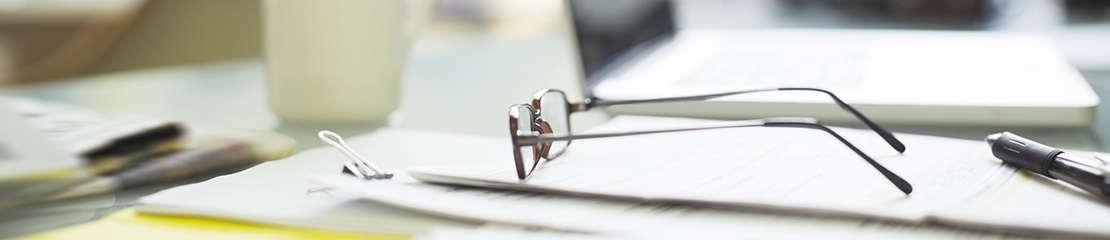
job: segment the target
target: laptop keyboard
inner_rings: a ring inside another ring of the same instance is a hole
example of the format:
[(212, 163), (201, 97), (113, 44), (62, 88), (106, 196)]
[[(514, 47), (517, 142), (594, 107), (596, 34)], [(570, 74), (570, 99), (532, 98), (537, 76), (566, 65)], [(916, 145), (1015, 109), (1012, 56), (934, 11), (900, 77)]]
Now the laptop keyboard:
[(795, 87), (843, 88), (857, 87), (860, 83), (865, 61), (868, 40), (855, 38), (833, 39), (743, 39), (729, 39), (730, 44), (707, 58), (692, 71), (681, 79), (679, 83), (733, 88), (772, 87), (788, 86)]

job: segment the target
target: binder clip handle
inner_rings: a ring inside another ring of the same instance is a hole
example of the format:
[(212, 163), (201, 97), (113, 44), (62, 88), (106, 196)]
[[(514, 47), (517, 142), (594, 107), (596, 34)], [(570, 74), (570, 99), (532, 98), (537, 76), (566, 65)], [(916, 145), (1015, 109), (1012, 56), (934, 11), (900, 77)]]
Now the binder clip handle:
[(388, 179), (392, 178), (393, 174), (383, 170), (354, 150), (346, 144), (344, 140), (339, 134), (326, 130), (318, 131), (318, 137), (324, 142), (336, 148), (346, 155), (351, 160), (344, 164), (342, 173), (352, 175), (361, 179), (367, 180), (374, 179)]

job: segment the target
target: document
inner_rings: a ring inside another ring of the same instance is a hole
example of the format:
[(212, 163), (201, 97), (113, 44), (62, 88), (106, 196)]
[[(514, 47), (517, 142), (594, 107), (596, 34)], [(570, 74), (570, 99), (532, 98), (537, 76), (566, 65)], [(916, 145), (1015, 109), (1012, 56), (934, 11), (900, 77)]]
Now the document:
[[(1028, 172), (1022, 171), (1017, 172), (1001, 171), (991, 177), (1005, 179), (1000, 181), (991, 181), (999, 184), (982, 186), (981, 190), (962, 202), (932, 209), (929, 214), (938, 221), (971, 226), (996, 227), (1014, 227), (1042, 231), (1098, 234), (1103, 237), (1110, 236), (1110, 203), (1105, 199), (1061, 182)], [(1067, 151), (1074, 154), (1079, 151)]]
[[(573, 238), (597, 239), (601, 237), (624, 239), (1042, 239), (1045, 235), (1027, 235), (960, 229), (933, 224), (908, 224), (895, 222), (866, 220), (813, 213), (789, 213), (757, 208), (725, 208), (662, 203), (648, 203), (598, 198), (548, 194), (520, 191), (427, 184), (419, 182), (404, 174), (396, 174), (393, 180), (362, 180), (349, 176), (331, 174), (312, 177), (315, 181), (384, 204), (451, 217), (527, 226), (533, 229), (592, 234), (567, 236)], [(555, 238), (556, 234), (537, 234), (543, 237)], [(489, 233), (491, 238), (503, 234)], [(428, 235), (441, 235), (434, 231)]]
[(169, 145), (161, 147), (163, 152), (176, 147), (176, 140), (182, 136), (184, 131), (179, 124), (166, 120), (142, 116), (104, 113), (56, 102), (49, 102), (20, 98), (0, 97), (1, 101), (11, 106), (21, 117), (29, 122), (32, 126), (70, 154), (95, 160), (95, 158), (120, 152), (131, 153), (141, 150), (136, 145), (145, 147), (156, 148), (158, 144)]
[(488, 227), (484, 225), (480, 228), (474, 229), (448, 228), (433, 228), (428, 232), (417, 236), (413, 236), (412, 240), (517, 240), (521, 239), (538, 240), (631, 240), (631, 238), (621, 238), (610, 236), (577, 233), (542, 231), (538, 231), (531, 229), (512, 226), (502, 226)]
[(35, 201), (45, 195), (76, 183), (86, 180), (90, 177), (90, 173), (81, 168), (82, 162), (75, 156), (68, 154), (61, 148), (33, 128), (32, 125), (19, 116), (17, 111), (11, 109), (7, 103), (0, 99), (0, 210), (4, 210)]
[[(449, 226), (463, 228), (473, 228), (479, 224), (472, 221), (461, 221), (395, 208), (361, 200), (357, 196), (327, 189), (324, 185), (314, 183), (305, 179), (311, 174), (339, 173), (347, 159), (338, 149), (326, 147), (308, 150), (285, 159), (266, 162), (238, 173), (214, 178), (204, 182), (172, 188), (141, 198), (137, 210), (144, 214), (185, 216), (211, 218), (277, 226), (335, 230), (368, 233), (409, 235), (423, 232), (435, 226)], [(384, 129), (371, 134), (347, 139), (350, 146), (383, 168), (390, 169), (439, 164), (455, 161), (466, 161), (472, 156), (488, 156), (491, 151), (501, 150), (503, 139), (478, 137), (410, 130)], [(435, 145), (439, 151), (426, 151), (434, 143), (452, 143)]]
[[(827, 133), (808, 129), (766, 128), (710, 130), (574, 141), (562, 156), (539, 167), (527, 181), (517, 180), (511, 156), (495, 156), (503, 162), (489, 165), (461, 164), (407, 169), (413, 177), (427, 182), (607, 197), (645, 202), (689, 203), (694, 204), (780, 210), (899, 221), (907, 223), (941, 222), (956, 225), (977, 225), (1029, 231), (1048, 231), (1073, 234), (1110, 236), (1110, 206), (1088, 194), (1064, 187), (1047, 179), (1027, 175), (993, 157), (984, 142), (905, 134), (895, 134), (907, 145), (907, 151), (900, 155), (871, 131), (845, 128), (833, 129), (877, 161), (912, 184), (915, 190), (908, 195), (902, 193), (854, 153)], [(623, 116), (587, 131), (592, 133), (615, 132), (649, 128), (664, 128), (714, 122), (710, 120)]]

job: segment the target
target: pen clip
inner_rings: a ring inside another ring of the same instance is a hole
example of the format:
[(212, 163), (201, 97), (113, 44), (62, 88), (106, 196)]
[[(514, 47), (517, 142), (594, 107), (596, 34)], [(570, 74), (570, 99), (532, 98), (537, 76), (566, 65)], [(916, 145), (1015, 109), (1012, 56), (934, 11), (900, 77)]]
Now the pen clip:
[(326, 130), (318, 131), (318, 137), (324, 142), (338, 149), (351, 160), (343, 165), (343, 173), (367, 180), (372, 179), (388, 179), (392, 178), (393, 174), (383, 170), (354, 150), (346, 144), (344, 140), (339, 134)]

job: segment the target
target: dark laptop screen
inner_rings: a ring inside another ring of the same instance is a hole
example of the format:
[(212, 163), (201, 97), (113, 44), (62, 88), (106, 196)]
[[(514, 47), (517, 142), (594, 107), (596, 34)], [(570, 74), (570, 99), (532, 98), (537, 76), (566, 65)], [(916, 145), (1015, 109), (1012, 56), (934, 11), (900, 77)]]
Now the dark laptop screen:
[(581, 59), (588, 86), (592, 85), (604, 74), (611, 69), (607, 66), (619, 60), (622, 55), (640, 44), (654, 40), (664, 36), (670, 36), (674, 31), (674, 27), (669, 0), (568, 0)]

